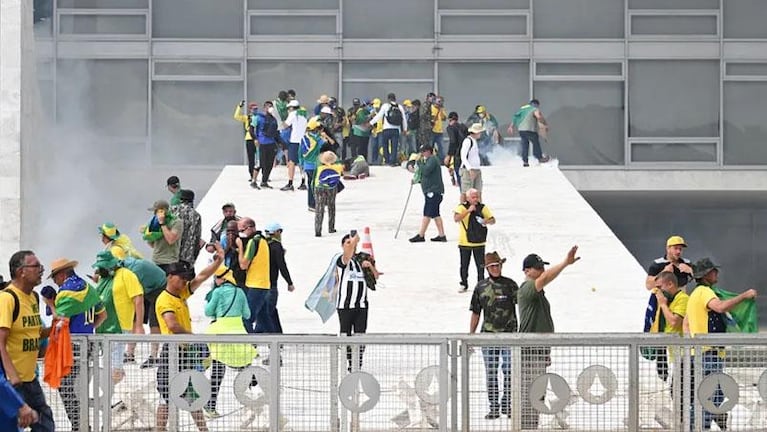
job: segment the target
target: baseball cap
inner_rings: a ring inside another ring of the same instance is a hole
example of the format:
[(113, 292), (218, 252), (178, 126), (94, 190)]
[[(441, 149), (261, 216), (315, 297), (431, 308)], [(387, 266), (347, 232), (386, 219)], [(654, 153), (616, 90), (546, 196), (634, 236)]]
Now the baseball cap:
[(333, 114), (333, 110), (328, 106), (323, 106), (320, 112), (323, 113), (329, 114)]
[(454, 111), (453, 111), (448, 114), (448, 119), (453, 119), (458, 120), (458, 113)]
[(300, 107), (300, 102), (297, 100), (292, 100), (286, 105), (289, 107), (293, 107), (297, 108)]
[(194, 269), (192, 268), (186, 263), (182, 261), (179, 261), (168, 265), (166, 272), (167, 275), (175, 275), (180, 276), (184, 279), (188, 281), (194, 279), (195, 275)]
[(523, 261), (523, 270), (530, 268), (542, 269), (545, 265), (549, 265), (550, 263), (544, 261), (539, 255), (535, 254), (528, 254)]
[(419, 147), (419, 151), (421, 152), (426, 151), (433, 151), (433, 147), (429, 144), (424, 144)]
[(666, 243), (666, 247), (677, 246), (675, 245), (680, 245), (684, 247), (688, 247), (683, 237), (676, 235), (675, 235), (668, 238)]
[(268, 224), (267, 224), (265, 228), (264, 229), (265, 232), (272, 233), (279, 232), (277, 231), (283, 230), (282, 226), (278, 223), (276, 222), (272, 222)]
[(222, 205), (222, 210), (229, 208), (235, 209), (235, 207), (234, 203), (230, 202), (228, 202)]
[(180, 183), (180, 181), (179, 177), (175, 176), (170, 176), (167, 180), (166, 182), (167, 186), (178, 186)]
[(193, 202), (195, 198), (195, 193), (191, 190), (185, 189), (180, 190), (179, 199), (182, 202)]

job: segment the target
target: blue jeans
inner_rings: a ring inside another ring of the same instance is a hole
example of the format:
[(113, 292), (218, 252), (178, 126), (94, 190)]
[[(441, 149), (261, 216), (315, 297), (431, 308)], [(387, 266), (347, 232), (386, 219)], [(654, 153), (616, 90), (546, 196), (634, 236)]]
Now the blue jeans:
[(403, 138), (403, 145), (408, 157), (413, 153), (418, 153), (417, 138), (417, 131), (408, 131), (406, 135)]
[(432, 146), (434, 147), (439, 158), (440, 164), (442, 164), (444, 160), (446, 154), (445, 147), (443, 140), (443, 133), (438, 133), (432, 132)]
[(529, 153), (529, 144), (532, 143), (533, 147), (533, 154), (536, 159), (541, 160), (543, 156), (539, 140), (539, 136), (537, 132), (527, 131), (518, 131), (521, 139), (521, 156), (524, 163), (528, 163)]
[(279, 294), (277, 286), (272, 286), (269, 291), (267, 295), (267, 305), (272, 323), (274, 327), (274, 333), (282, 334), (283, 332), (279, 315), (277, 308), (277, 305)]
[[(511, 354), (509, 348), (497, 347), (483, 347), (482, 351), (486, 372), (486, 382), (488, 397), (489, 407), (491, 411), (498, 411), (500, 406), (504, 413), (509, 413), (511, 397)], [(502, 363), (501, 369), (503, 374), (503, 395), (499, 406), (498, 366)]]
[(28, 405), (38, 413), (39, 417), (39, 421), (30, 427), (31, 431), (36, 432), (55, 432), (55, 425), (52, 411), (46, 401), (45, 396), (37, 377), (32, 382), (24, 382), (15, 387), (17, 393), (24, 401)]
[(383, 135), (379, 134), (375, 136), (371, 135), (369, 141), (369, 152), (370, 156), (367, 160), (371, 161), (371, 165), (378, 165), (379, 161), (379, 152), (381, 137)]
[[(718, 354), (717, 350), (710, 350), (703, 353), (702, 364), (702, 375), (704, 378), (710, 374), (723, 372), (724, 366), (723, 359)], [(703, 429), (710, 429), (712, 420), (725, 419), (720, 421), (726, 422), (727, 414), (715, 415), (703, 409)], [(710, 400), (717, 407), (721, 405), (724, 401), (724, 394), (720, 386), (717, 388)], [(694, 381), (694, 368), (691, 368), (692, 386), (691, 395), (695, 395), (697, 390)], [(691, 430), (695, 430), (694, 423), (694, 403), (690, 408)], [(694, 357), (691, 357), (691, 364), (694, 364)], [(717, 424), (721, 429), (724, 425)]]
[(268, 289), (246, 288), (246, 294), (251, 316), (247, 319), (242, 319), (248, 333), (270, 333), (274, 332), (267, 306), (267, 301)]
[(400, 133), (399, 129), (384, 129), (380, 135), (380, 140), (379, 144), (383, 147), (383, 153), (385, 162), (389, 165), (398, 165), (398, 152)]

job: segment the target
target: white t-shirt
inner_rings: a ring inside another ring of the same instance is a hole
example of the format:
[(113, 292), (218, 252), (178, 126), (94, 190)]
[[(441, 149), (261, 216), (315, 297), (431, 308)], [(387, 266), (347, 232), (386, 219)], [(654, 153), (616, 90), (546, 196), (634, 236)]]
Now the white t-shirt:
[(301, 141), (305, 133), (307, 125), (307, 119), (302, 116), (297, 114), (296, 110), (289, 112), (289, 113), (285, 122), (288, 127), (291, 127), (290, 142), (300, 144)]
[(467, 169), (480, 169), (481, 163), (479, 153), (478, 143), (471, 136), (467, 136), (462, 143), (460, 151), (462, 166)]

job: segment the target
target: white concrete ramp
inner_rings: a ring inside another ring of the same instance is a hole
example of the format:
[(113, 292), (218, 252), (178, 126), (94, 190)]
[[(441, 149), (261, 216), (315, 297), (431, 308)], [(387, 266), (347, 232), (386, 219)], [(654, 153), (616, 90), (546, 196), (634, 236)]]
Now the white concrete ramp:
[[(306, 191), (283, 192), (278, 189), (286, 183), (286, 168), (278, 167), (272, 176), (273, 190), (253, 190), (248, 186), (245, 166), (227, 166), (197, 208), (203, 218), (203, 234), (209, 237), (209, 229), (221, 216), (221, 204), (230, 201), (236, 203), (238, 214), (253, 217), (259, 229), (274, 220), (284, 227), (283, 243), (287, 250), (286, 258), (297, 289), (290, 294), (280, 279), (279, 309), (285, 333), (338, 333), (336, 318), (323, 325), (318, 316), (306, 310), (302, 304), (335, 253), (340, 252), (340, 238), (350, 230), (370, 226), (376, 260), (381, 271), (380, 288), (368, 296), (371, 305), (368, 331), (374, 333), (463, 333), (469, 330), (469, 304), (471, 293), (458, 293), (459, 256), (457, 247), (458, 225), (452, 221), (452, 211), (458, 203), (458, 189), (450, 185), (446, 170), (442, 173), (447, 188), (442, 208), (448, 242), (410, 244), (407, 239), (416, 233), (421, 220), (423, 197), (418, 184), (414, 188), (398, 240), (394, 236), (410, 186), (411, 175), (402, 168), (374, 167), (370, 179), (345, 181), (346, 189), (337, 197), (337, 233), (328, 235), (326, 215), (321, 239), (314, 236), (314, 213), (307, 211)], [(494, 212), (498, 224), (490, 226), (487, 252), (497, 250), (507, 260), (502, 273), (521, 284), (524, 279), (520, 263), (528, 253), (537, 253), (552, 263), (561, 262), (572, 245), (578, 245), (581, 260), (567, 269), (545, 290), (550, 301), (557, 332), (640, 332), (648, 293), (644, 287), (645, 271), (555, 165), (524, 168), (515, 162), (483, 169), (484, 186), (483, 200)], [(208, 323), (202, 312), (206, 288), (190, 300), (198, 332)], [(204, 251), (197, 265), (198, 270), (209, 258)], [(436, 228), (431, 224), (426, 238), (436, 236)], [(476, 279), (472, 262), (469, 275), (470, 282)]]

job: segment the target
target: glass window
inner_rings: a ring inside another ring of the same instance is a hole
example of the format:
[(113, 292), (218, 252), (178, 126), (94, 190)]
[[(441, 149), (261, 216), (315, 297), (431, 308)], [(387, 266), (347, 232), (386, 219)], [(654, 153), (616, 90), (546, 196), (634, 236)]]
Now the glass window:
[(690, 16), (658, 16), (636, 15), (631, 17), (631, 29), (632, 35), (716, 35), (718, 30), (717, 25), (717, 17), (712, 15)]
[(767, 82), (739, 82), (729, 81), (724, 83), (724, 163), (738, 165), (767, 164), (767, 124), (764, 120), (764, 114), (767, 110)]
[(716, 162), (716, 143), (641, 143), (633, 142), (631, 149), (631, 157), (633, 162)]
[(523, 36), (527, 34), (527, 16), (510, 16), (506, 15), (484, 16), (469, 15), (463, 16), (447, 15), (441, 17), (441, 34), (446, 35), (519, 35)]
[(548, 62), (536, 62), (536, 69), (537, 75), (556, 76), (581, 75), (582, 76), (622, 76), (622, 63), (570, 63)]
[(726, 75), (742, 76), (746, 76), (750, 75), (757, 76), (767, 76), (767, 63), (734, 63), (728, 62), (726, 65)]
[(147, 101), (148, 69), (146, 60), (60, 60), (57, 66), (57, 119), (62, 126), (103, 136), (132, 137), (145, 137), (147, 132)]
[(624, 2), (612, 0), (533, 0), (534, 38), (624, 38)]
[(243, 133), (242, 124), (233, 120), (231, 114), (236, 104), (242, 99), (244, 85), (240, 82), (153, 81), (152, 86), (152, 163), (174, 165), (219, 165), (238, 163), (243, 163)]
[(346, 82), (343, 85), (343, 95), (342, 106), (347, 107), (351, 106), (352, 98), (369, 99), (379, 98), (385, 103), (387, 94), (393, 92), (400, 103), (406, 99), (419, 99), (423, 100), (426, 94), (433, 91), (433, 83), (429, 82), (352, 82), (354, 83)]
[(339, 7), (339, 0), (313, 0), (309, 2), (306, 0), (282, 0), (278, 1), (270, 0), (248, 0), (248, 9), (253, 10), (267, 9), (292, 10), (303, 10), (308, 9), (317, 10), (324, 9), (337, 10)]
[(473, 0), (470, 4), (465, 1), (467, 0), (439, 0), (439, 9), (457, 9), (461, 10), (480, 9), (529, 9), (530, 0)]
[(434, 71), (433, 62), (393, 61), (369, 62), (345, 62), (343, 66), (344, 79), (433, 79)]
[[(439, 77), (439, 94), (445, 98), (445, 106), (448, 112), (453, 111), (458, 112), (460, 121), (465, 121), (475, 110), (476, 105), (484, 105), (489, 113), (494, 115), (499, 124), (502, 135), (504, 135), (512, 116), (519, 106), (523, 105), (530, 99), (529, 80), (529, 62), (499, 63), (456, 63), (440, 62), (438, 67)], [(422, 94), (419, 98), (424, 99)]]
[(377, 39), (401, 39), (413, 38), (430, 39), (434, 38), (434, 3), (430, 1), (396, 0), (343, 0), (343, 28), (344, 38)]
[(719, 137), (719, 60), (664, 61), (656, 60), (631, 60), (629, 64), (629, 134), (634, 137)]
[(542, 112), (551, 126), (548, 136), (548, 143), (543, 143), (544, 151), (554, 156), (564, 165), (624, 165), (624, 97), (623, 82), (603, 82), (535, 81), (534, 96), (540, 100)]
[(765, 4), (764, 0), (727, 0), (723, 2), (724, 4), (724, 38), (767, 38), (767, 25), (765, 25)]
[(179, 75), (202, 76), (241, 76), (241, 63), (197, 62), (178, 62), (156, 61), (154, 64), (154, 71), (155, 75)]
[(296, 15), (286, 16), (256, 15), (250, 17), (250, 34), (267, 36), (272, 35), (328, 35), (335, 36), (337, 33), (336, 20), (336, 16), (306, 16)]
[(60, 21), (59, 30), (60, 34), (87, 35), (91, 34), (104, 35), (146, 35), (146, 15), (60, 15)]
[(153, 2), (152, 9), (152, 31), (153, 37), (162, 38), (208, 38), (243, 39), (243, 5), (241, 0), (218, 0), (214, 1), (204, 0), (162, 0)]
[(67, 8), (102, 9), (147, 9), (149, 0), (58, 0), (57, 4), (59, 9)]
[(297, 99), (307, 108), (313, 107), (320, 95), (338, 96), (338, 63), (304, 62), (268, 62), (248, 61), (248, 94), (249, 100), (256, 101), (260, 106), (263, 101), (274, 99), (279, 91), (292, 89), (296, 91)]
[(681, 10), (686, 9), (707, 9), (714, 10), (719, 9), (719, 0), (629, 0), (629, 9), (677, 9)]
[(51, 38), (53, 33), (53, 0), (34, 0), (33, 5), (33, 29), (35, 38), (40, 39)]

